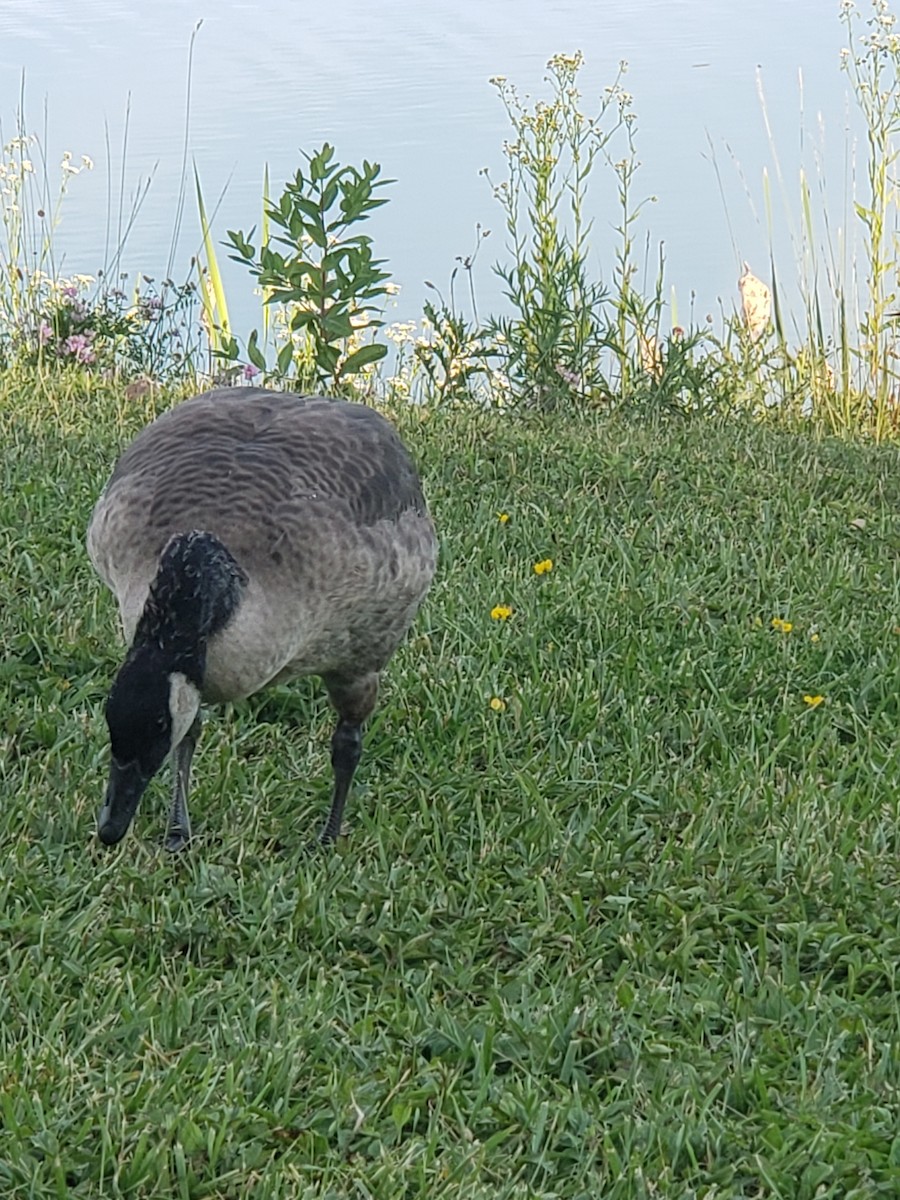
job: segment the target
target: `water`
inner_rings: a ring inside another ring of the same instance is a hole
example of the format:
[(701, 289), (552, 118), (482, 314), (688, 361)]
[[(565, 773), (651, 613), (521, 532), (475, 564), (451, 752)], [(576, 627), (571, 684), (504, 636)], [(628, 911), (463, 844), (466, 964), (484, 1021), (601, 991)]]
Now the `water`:
[[(581, 81), (586, 107), (614, 79), (620, 58), (631, 64), (624, 86), (635, 96), (641, 167), (636, 192), (659, 197), (645, 212), (642, 227), (665, 244), (668, 282), (677, 290), (683, 323), (695, 292), (697, 317), (734, 303), (741, 259), (765, 276), (769, 244), (762, 212), (761, 170), (772, 158), (757, 94), (756, 73), (760, 67), (788, 193), (796, 210), (801, 121), (798, 79), (802, 72), (807, 136), (821, 120), (838, 195), (842, 187), (848, 85), (837, 64), (845, 33), (834, 4), (821, 0), (756, 0), (751, 4), (711, 4), (706, 0), (647, 0), (615, 5), (582, 0), (460, 0), (451, 9), (408, 0), (347, 0), (339, 6), (272, 0), (262, 9), (252, 0), (217, 0), (214, 6), (163, 0), (142, 4), (111, 0), (0, 0), (0, 119), (10, 135), (24, 69), (30, 126), (40, 128), (46, 106), (51, 162), (66, 149), (95, 158), (98, 168), (73, 179), (59, 235), (68, 270), (92, 273), (103, 263), (108, 239), (106, 129), (112, 146), (113, 193), (118, 191), (126, 110), (131, 112), (125, 160), (126, 195), (152, 175), (151, 189), (128, 241), (125, 266), (160, 277), (168, 268), (181, 178), (188, 45), (198, 19), (189, 142), (210, 208), (220, 196), (215, 232), (258, 224), (264, 163), (269, 164), (273, 193), (299, 162), (299, 151), (331, 141), (343, 162), (378, 161), (397, 183), (369, 228), (401, 289), (391, 316), (406, 319), (419, 315), (428, 278), (444, 288), (456, 258), (472, 250), (477, 223), (494, 231), (481, 250), (476, 282), (481, 309), (497, 308), (500, 291), (490, 267), (504, 253), (501, 215), (480, 168), (502, 177), (501, 145), (509, 126), (488, 77), (502, 73), (525, 91), (539, 92), (544, 65), (553, 53), (581, 48), (587, 58)], [(595, 267), (609, 276), (618, 214), (608, 182), (592, 195)], [(173, 271), (181, 279), (199, 240), (191, 177)], [(251, 279), (235, 264), (227, 272), (230, 302), (241, 324), (255, 316)], [(710, 158), (712, 142), (725, 192), (724, 203)], [(735, 160), (748, 181), (757, 212), (747, 197)]]

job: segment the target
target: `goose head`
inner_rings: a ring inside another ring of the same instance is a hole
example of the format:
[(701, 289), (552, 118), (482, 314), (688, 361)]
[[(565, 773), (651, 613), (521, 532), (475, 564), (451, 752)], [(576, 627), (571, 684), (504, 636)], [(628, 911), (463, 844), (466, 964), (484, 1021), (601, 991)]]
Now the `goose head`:
[(200, 686), (179, 670), (167, 670), (157, 647), (142, 648), (125, 662), (108, 696), (105, 715), (110, 737), (111, 761), (105, 800), (98, 819), (98, 835), (105, 845), (114, 845), (124, 837), (136, 812), (143, 793), (170, 753), (182, 740), (198, 715), (201, 701)]
[(209, 639), (223, 628), (239, 605), (246, 576), (223, 544), (210, 533), (195, 531), (173, 537), (162, 552), (129, 652), (110, 689), (105, 712), (110, 739), (111, 761), (106, 796), (98, 818), (98, 835), (103, 844), (114, 845), (125, 836), (148, 784), (189, 731), (199, 713)]

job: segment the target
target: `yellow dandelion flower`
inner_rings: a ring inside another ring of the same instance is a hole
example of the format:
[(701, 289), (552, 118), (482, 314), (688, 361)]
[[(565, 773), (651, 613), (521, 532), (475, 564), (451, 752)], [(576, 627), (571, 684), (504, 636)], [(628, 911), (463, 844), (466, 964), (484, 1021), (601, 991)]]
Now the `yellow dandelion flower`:
[(497, 518), (499, 523), (504, 525), (508, 523), (510, 519), (509, 514), (505, 512), (501, 512), (497, 514)]
[(820, 634), (817, 632), (813, 632), (810, 636), (810, 641), (817, 644), (820, 640)]
[(551, 571), (554, 565), (552, 559), (547, 558), (534, 564), (533, 567), (535, 574), (542, 575)]
[(499, 713), (504, 711), (506, 708), (506, 704), (504, 700), (499, 697), (495, 696), (490, 699), (489, 706), (495, 712)]
[(507, 605), (497, 604), (491, 611), (490, 615), (492, 619), (500, 621), (505, 621), (512, 615), (513, 609)]
[(771, 621), (771, 627), (775, 630), (780, 632), (783, 634), (787, 634), (791, 632), (793, 628), (793, 624), (790, 622), (774, 616)]
[(825, 698), (823, 695), (816, 695), (804, 694), (803, 699), (804, 703), (811, 708), (816, 708), (824, 702)]

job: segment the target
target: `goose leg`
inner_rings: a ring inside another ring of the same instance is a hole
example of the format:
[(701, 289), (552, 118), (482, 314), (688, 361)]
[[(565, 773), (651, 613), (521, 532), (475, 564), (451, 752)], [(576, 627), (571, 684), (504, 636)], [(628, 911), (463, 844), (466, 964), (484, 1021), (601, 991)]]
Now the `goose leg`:
[(179, 852), (191, 838), (191, 829), (187, 803), (192, 759), (200, 735), (202, 722), (199, 714), (185, 736), (176, 748), (173, 757), (173, 786), (172, 801), (165, 844), (165, 849), (171, 853)]
[(333, 843), (339, 834), (346, 801), (352, 780), (361, 755), (362, 745), (362, 724), (372, 711), (377, 698), (379, 677), (376, 672), (363, 677), (349, 680), (335, 676), (327, 676), (324, 681), (332, 704), (338, 714), (338, 722), (332, 737), (332, 761), (334, 784), (330, 811), (319, 840), (324, 846)]

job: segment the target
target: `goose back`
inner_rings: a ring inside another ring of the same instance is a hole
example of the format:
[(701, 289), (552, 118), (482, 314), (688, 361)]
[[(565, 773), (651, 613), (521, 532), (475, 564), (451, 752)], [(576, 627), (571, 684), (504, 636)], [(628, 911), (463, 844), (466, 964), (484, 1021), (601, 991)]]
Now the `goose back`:
[(299, 674), (356, 674), (381, 670), (402, 639), (429, 585), (435, 568), (436, 541), (414, 465), (390, 422), (363, 404), (244, 388), (214, 390), (180, 404), (149, 425), (124, 452), (96, 506), (88, 532), (88, 551), (96, 570), (117, 597), (126, 638), (131, 642), (163, 549), (174, 534), (204, 529), (223, 542), (248, 579), (244, 596), (232, 621), (210, 644), (203, 698), (215, 701), (245, 696), (272, 682)]

